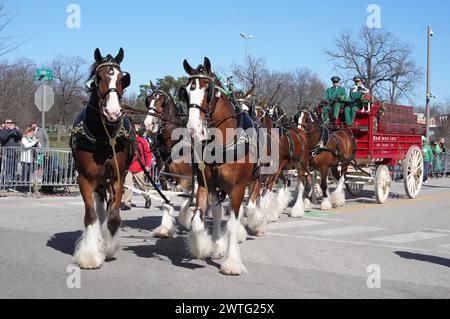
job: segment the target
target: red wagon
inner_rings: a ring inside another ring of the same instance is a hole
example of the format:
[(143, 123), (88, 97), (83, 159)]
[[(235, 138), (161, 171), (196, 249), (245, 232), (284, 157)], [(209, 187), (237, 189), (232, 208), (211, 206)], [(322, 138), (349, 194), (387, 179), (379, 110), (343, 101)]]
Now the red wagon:
[[(422, 150), (422, 137), (425, 133), (425, 127), (417, 123), (417, 117), (413, 112), (413, 107), (390, 104), (386, 104), (376, 100), (366, 104), (364, 110), (358, 111), (354, 127), (350, 128), (356, 138), (357, 144), (356, 161), (358, 168), (351, 167), (346, 177), (346, 187), (351, 194), (358, 195), (365, 185), (374, 185), (376, 201), (383, 204), (388, 199), (395, 167), (402, 167), (405, 192), (408, 197), (414, 199), (419, 195), (422, 185), (424, 169)], [(343, 113), (336, 124), (340, 127), (343, 122)]]

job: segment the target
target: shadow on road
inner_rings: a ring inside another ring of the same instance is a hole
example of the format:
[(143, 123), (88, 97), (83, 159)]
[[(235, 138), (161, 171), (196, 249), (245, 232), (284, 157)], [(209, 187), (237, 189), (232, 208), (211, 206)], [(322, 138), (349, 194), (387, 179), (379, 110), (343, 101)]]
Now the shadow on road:
[(206, 266), (199, 265), (192, 262), (187, 256), (187, 249), (184, 237), (177, 237), (173, 239), (168, 239), (158, 240), (155, 245), (150, 244), (135, 246), (124, 247), (123, 251), (129, 251), (133, 252), (137, 256), (143, 258), (152, 258), (161, 259), (160, 255), (168, 258), (174, 266), (180, 267), (193, 270), (199, 268), (203, 268)]
[(136, 220), (123, 220), (122, 223), (122, 227), (128, 227), (133, 229), (150, 231), (150, 232), (157, 228), (161, 223), (162, 217), (160, 216), (146, 216), (148, 217), (143, 217), (139, 218)]
[(82, 234), (82, 231), (76, 231), (72, 232), (58, 233), (53, 235), (52, 238), (47, 241), (47, 247), (49, 247), (68, 255), (73, 255), (75, 247), (75, 244)]
[(399, 252), (395, 252), (395, 254), (402, 258), (407, 259), (420, 261), (427, 262), (439, 265), (446, 267), (450, 267), (450, 259), (448, 259), (440, 257), (435, 256), (427, 255), (412, 253), (408, 252), (398, 251)]

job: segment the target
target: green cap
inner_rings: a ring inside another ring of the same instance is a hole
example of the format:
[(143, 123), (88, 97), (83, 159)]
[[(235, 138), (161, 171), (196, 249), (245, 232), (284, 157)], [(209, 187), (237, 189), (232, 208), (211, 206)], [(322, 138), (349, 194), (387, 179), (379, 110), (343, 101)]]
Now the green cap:
[(353, 80), (354, 81), (362, 81), (362, 77), (358, 75), (354, 77)]
[(340, 82), (341, 80), (342, 79), (338, 76), (333, 76), (331, 79), (332, 82)]

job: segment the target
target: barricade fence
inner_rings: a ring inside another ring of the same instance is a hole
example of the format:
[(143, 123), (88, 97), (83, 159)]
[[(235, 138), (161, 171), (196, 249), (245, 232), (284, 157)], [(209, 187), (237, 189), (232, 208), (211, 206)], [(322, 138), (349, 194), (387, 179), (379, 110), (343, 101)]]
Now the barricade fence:
[(73, 186), (77, 185), (77, 175), (71, 150), (67, 149), (51, 149), (33, 148), (11, 147), (0, 147), (0, 191), (21, 189), (26, 190), (31, 190), (33, 186), (49, 186), (60, 187)]

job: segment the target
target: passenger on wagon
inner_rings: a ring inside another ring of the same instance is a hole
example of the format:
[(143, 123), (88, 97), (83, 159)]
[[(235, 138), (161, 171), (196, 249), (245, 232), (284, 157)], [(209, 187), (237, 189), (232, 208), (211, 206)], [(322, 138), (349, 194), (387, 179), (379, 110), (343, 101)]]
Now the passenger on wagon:
[(360, 76), (355, 76), (353, 80), (355, 84), (351, 90), (349, 96), (349, 103), (345, 109), (345, 118), (347, 126), (353, 126), (357, 111), (363, 108), (362, 98), (364, 94), (369, 94), (370, 92), (364, 85)]
[(329, 114), (332, 108), (333, 110), (333, 118), (335, 121), (338, 119), (340, 110), (344, 105), (342, 102), (346, 101), (346, 92), (345, 88), (340, 86), (340, 81), (341, 81), (340, 77), (336, 76), (331, 78), (333, 86), (327, 89), (326, 90), (323, 100), (329, 103), (323, 108), (322, 113), (322, 118), (325, 125), (329, 124)]

